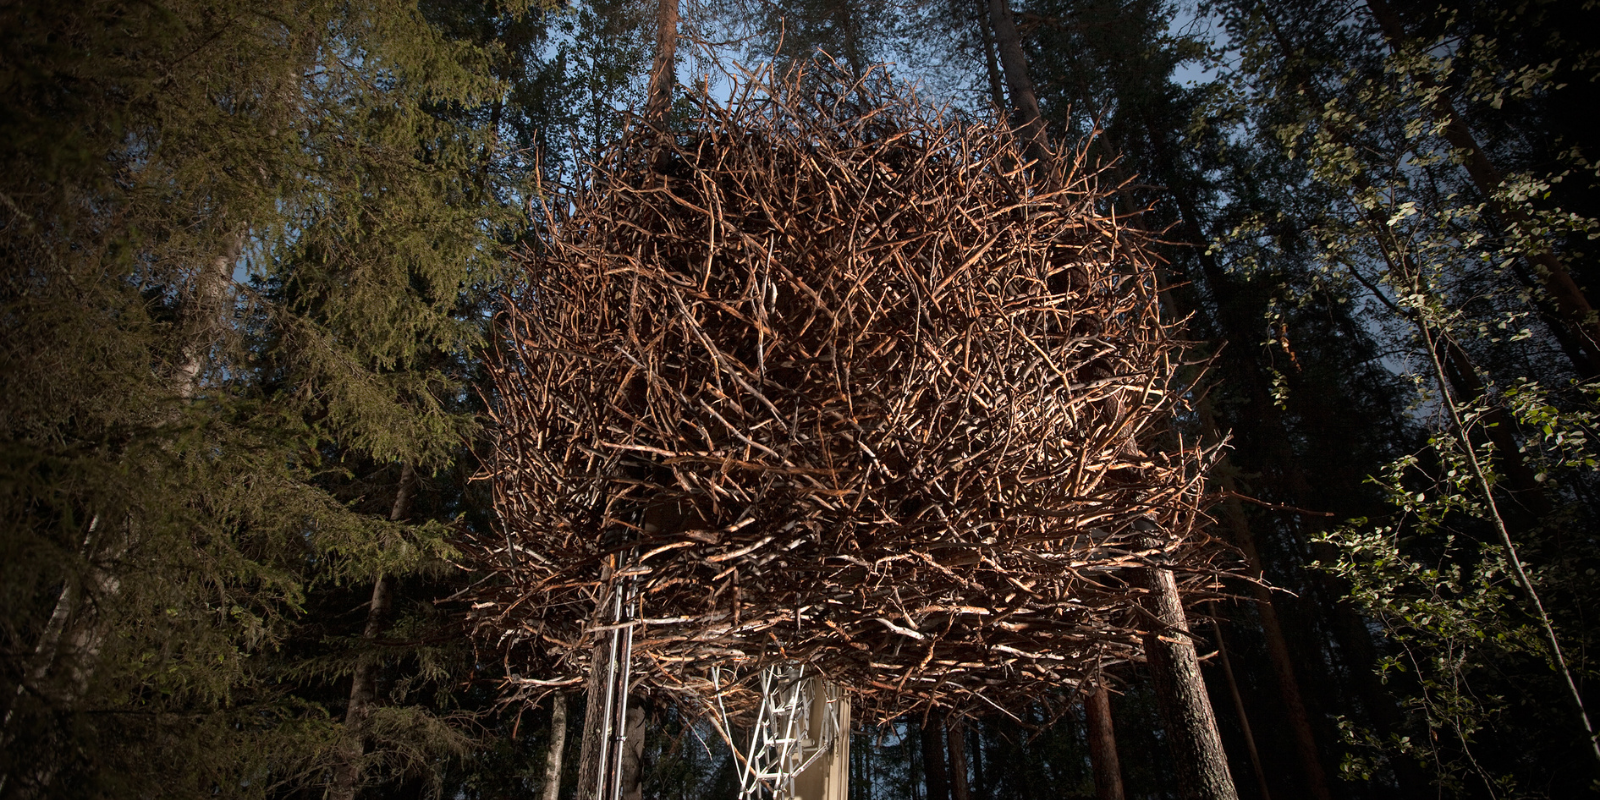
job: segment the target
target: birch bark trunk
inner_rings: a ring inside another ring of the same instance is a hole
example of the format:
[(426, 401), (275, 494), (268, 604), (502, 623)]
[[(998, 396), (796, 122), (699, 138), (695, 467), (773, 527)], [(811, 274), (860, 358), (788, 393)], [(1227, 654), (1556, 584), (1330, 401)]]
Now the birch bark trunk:
[[(80, 583), (67, 576), (24, 674), (0, 722), (0, 749), (10, 744), (10, 729), (19, 699), (29, 690), (45, 695), (62, 708), (71, 708), (87, 691), (107, 632), (92, 611), (97, 598), (110, 598), (120, 593), (121, 584), (113, 566), (129, 546), (127, 525), (112, 531), (109, 544), (104, 538), (99, 514), (92, 515), (78, 555), (88, 566), (88, 582)], [(243, 247), (247, 229), (240, 227), (223, 237), (221, 252), (197, 271), (187, 297), (179, 307), (180, 362), (168, 378), (172, 393), (185, 403), (194, 399), (205, 366), (221, 339), (232, 282), (232, 273)], [(18, 791), (25, 796), (49, 790), (54, 773), (38, 773)], [(60, 688), (48, 688), (52, 678), (65, 671), (66, 679)], [(0, 793), (6, 788), (12, 776), (0, 773)]]
[(564, 693), (556, 693), (552, 696), (552, 707), (549, 748), (547, 752), (544, 779), (542, 791), (542, 800), (559, 800), (560, 781), (566, 737), (567, 719), (567, 699)]

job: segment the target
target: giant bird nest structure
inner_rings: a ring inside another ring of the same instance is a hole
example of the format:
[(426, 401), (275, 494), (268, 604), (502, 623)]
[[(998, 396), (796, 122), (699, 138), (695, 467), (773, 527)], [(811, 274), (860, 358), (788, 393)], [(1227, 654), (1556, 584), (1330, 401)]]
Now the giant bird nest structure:
[(1140, 636), (1154, 626), (1125, 571), (1159, 561), (1191, 589), (1208, 579), (1215, 551), (1198, 534), (1206, 453), (1182, 443), (1167, 424), (1176, 403), (1173, 330), (1160, 317), (1148, 237), (1113, 212), (1112, 195), (1076, 153), (1057, 153), (1051, 165), (1026, 165), (1024, 146), (1003, 127), (944, 117), (877, 76), (846, 86), (799, 75), (749, 87), (730, 105), (692, 97), (693, 118), (670, 134), (637, 129), (547, 208), (553, 220), (503, 311), (503, 350), (493, 365), (493, 417), (500, 435), (488, 467), (504, 534), (479, 541), (478, 623), (531, 690), (581, 681), (607, 594), (631, 579), (642, 609), (634, 636), (634, 673), (654, 690), (743, 708), (757, 665), (802, 661), (850, 691), (858, 718), (882, 719), (932, 704), (964, 711), (1016, 707), (1093, 676), (1105, 665), (1141, 657)]

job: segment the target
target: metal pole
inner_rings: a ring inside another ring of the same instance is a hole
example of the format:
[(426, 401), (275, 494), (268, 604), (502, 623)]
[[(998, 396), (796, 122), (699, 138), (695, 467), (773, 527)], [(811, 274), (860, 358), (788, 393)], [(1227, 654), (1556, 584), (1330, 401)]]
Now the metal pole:
[[(614, 762), (610, 767), (608, 788), (604, 800), (620, 800), (620, 784), (623, 768), (623, 748), (626, 738), (628, 682), (630, 678), (632, 638), (633, 630), (631, 624), (613, 630), (613, 641), (617, 654), (613, 657), (611, 675), (617, 681), (608, 690), (608, 697), (615, 695), (617, 699), (608, 718), (614, 746), (610, 748)], [(617, 623), (631, 622), (633, 618), (633, 599), (634, 578), (628, 577), (619, 589), (615, 614)]]
[[(617, 628), (607, 631), (608, 642), (603, 717), (605, 728), (599, 738), (599, 751), (597, 761), (596, 800), (611, 800), (614, 781), (610, 780), (612, 732), (614, 725), (614, 700), (619, 638)], [(612, 623), (617, 622), (620, 615), (621, 602), (620, 591), (612, 589)]]

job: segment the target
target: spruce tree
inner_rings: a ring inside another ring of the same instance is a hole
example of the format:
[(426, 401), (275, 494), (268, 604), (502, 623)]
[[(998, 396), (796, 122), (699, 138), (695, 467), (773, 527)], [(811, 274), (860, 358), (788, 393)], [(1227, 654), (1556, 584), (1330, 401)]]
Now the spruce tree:
[[(0, 794), (20, 796), (268, 794), (329, 783), (350, 766), (382, 765), (387, 774), (426, 774), (469, 743), (429, 696), (457, 682), (430, 647), (403, 643), (416, 615), (402, 602), (375, 624), (344, 622), (361, 601), (330, 599), (390, 582), (417, 582), (449, 570), (448, 521), (461, 513), (433, 492), (476, 429), (463, 379), (484, 325), (479, 302), (499, 271), (498, 231), (515, 222), (480, 179), (491, 131), (457, 110), (485, 106), (500, 93), (480, 46), (447, 38), (414, 6), (403, 2), (230, 4), (199, 1), (157, 5), (16, 3), (0, 11), (6, 35), (0, 62), (0, 191), (3, 195), (0, 376), (4, 393), (3, 684), (4, 719)], [(390, 664), (383, 711), (348, 715), (351, 677)]]

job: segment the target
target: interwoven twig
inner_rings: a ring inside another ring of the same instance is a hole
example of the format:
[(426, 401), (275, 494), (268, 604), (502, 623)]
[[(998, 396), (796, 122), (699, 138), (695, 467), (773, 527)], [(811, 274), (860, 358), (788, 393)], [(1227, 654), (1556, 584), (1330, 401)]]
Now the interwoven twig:
[[(1074, 153), (1058, 153), (1046, 175), (1022, 165), (1024, 148), (1005, 128), (943, 117), (877, 78), (831, 89), (813, 75), (760, 85), (731, 106), (693, 97), (694, 120), (671, 136), (633, 134), (549, 207), (555, 222), (527, 259), (524, 280), (503, 311), (504, 350), (493, 363), (493, 418), (500, 436), (489, 467), (505, 537), (479, 542), (479, 625), (529, 674), (581, 676), (599, 600), (620, 577), (633, 576), (643, 600), (635, 667), (655, 689), (706, 698), (713, 664), (747, 675), (773, 658), (808, 662), (853, 693), (858, 718), (886, 718), (931, 702), (960, 709), (1015, 707), (1040, 697), (1042, 686), (1069, 687), (1108, 664), (1141, 657), (1139, 635), (1149, 628), (1120, 572), (1154, 557), (1187, 575), (1205, 575), (1212, 552), (1196, 535), (1207, 455), (1169, 434), (1175, 400), (1173, 342), (1160, 314), (1146, 236), (1113, 213), (1110, 195)], [(746, 684), (719, 684), (725, 703), (748, 703)], [(1131, 545), (1153, 527), (1165, 539), (1157, 553)]]

